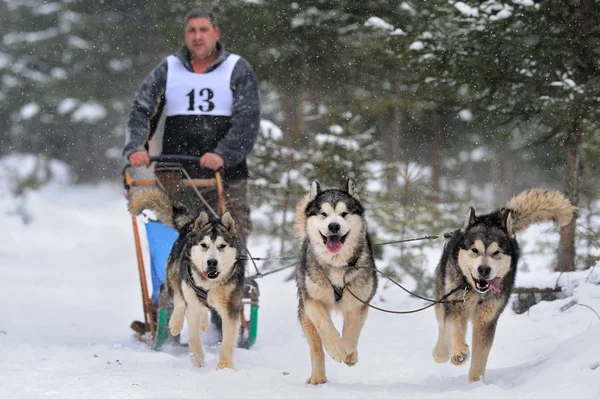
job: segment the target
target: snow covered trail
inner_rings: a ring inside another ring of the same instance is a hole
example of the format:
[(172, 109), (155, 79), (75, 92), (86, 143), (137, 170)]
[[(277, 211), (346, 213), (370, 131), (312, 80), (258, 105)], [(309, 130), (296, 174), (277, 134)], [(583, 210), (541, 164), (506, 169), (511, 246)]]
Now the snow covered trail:
[[(576, 305), (564, 313), (558, 310), (572, 298), (536, 305), (526, 315), (516, 315), (509, 309), (502, 315), (488, 365), (487, 383), (467, 383), (467, 368), (436, 364), (430, 355), (438, 332), (432, 309), (414, 315), (398, 316), (371, 311), (359, 342), (359, 363), (353, 368), (327, 360), (328, 384), (316, 387), (304, 384), (310, 373), (309, 351), (296, 316), (296, 291), (294, 282), (285, 282), (286, 271), (258, 280), (261, 288), (258, 341), (252, 350), (237, 350), (234, 359), (237, 370), (215, 371), (219, 347), (206, 347), (206, 368), (193, 368), (185, 350), (174, 354), (152, 351), (135, 341), (129, 328), (131, 320), (142, 318), (140, 293), (130, 221), (121, 191), (118, 186), (102, 185), (98, 187), (63, 188), (52, 187), (30, 195), (28, 205), (32, 211), (33, 222), (25, 226), (16, 218), (2, 214), (2, 237), (0, 247), (0, 398), (289, 398), (516, 398), (596, 398), (600, 397), (600, 322), (591, 310)], [(423, 302), (410, 299), (400, 290), (386, 290), (381, 306), (393, 309), (413, 309)], [(592, 284), (583, 284), (575, 291), (581, 302), (600, 312), (600, 287)], [(254, 237), (249, 249), (258, 256), (267, 250), (268, 237)]]

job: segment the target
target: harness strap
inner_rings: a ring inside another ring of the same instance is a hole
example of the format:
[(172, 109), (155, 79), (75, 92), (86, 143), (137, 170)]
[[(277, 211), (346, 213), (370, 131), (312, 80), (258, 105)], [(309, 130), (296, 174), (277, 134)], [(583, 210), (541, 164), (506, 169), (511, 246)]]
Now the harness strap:
[(208, 294), (208, 290), (205, 289), (196, 285), (193, 279), (192, 275), (191, 266), (189, 262), (188, 263), (186, 272), (184, 275), (185, 280), (188, 284), (194, 291), (200, 300), (207, 308), (209, 307), (207, 299)]
[[(344, 290), (346, 286), (345, 281), (344, 282), (344, 286), (342, 286), (334, 285), (329, 278), (330, 277), (327, 277), (333, 289), (334, 293), (335, 302), (339, 302), (342, 299)], [(345, 267), (351, 268), (355, 267), (358, 261), (358, 256), (353, 256)]]

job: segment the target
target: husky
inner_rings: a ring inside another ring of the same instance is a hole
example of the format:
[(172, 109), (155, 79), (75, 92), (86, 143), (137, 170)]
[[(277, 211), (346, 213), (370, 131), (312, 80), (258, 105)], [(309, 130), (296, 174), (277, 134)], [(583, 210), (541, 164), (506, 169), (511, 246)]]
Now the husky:
[[(298, 313), (300, 322), (309, 343), (312, 371), (307, 383), (316, 385), (327, 382), (323, 347), (334, 360), (352, 366), (358, 362), (357, 346), (361, 330), (367, 317), (368, 303), (376, 293), (377, 285), (377, 278), (371, 242), (367, 230), (363, 207), (356, 192), (354, 183), (349, 179), (345, 190), (335, 189), (321, 190), (319, 183), (315, 181), (311, 184), (310, 192), (297, 206), (295, 227), (302, 245), (299, 265), (296, 270), (296, 278), (299, 302)], [(343, 313), (343, 331), (341, 337), (334, 325), (331, 318), (331, 310)], [(348, 290), (363, 301), (357, 300)]]
[(434, 305), (439, 326), (437, 342), (433, 351), (434, 360), (440, 364), (449, 360), (452, 364), (460, 366), (465, 364), (470, 355), (469, 347), (466, 342), (467, 321), (473, 321), (472, 339), (473, 351), (468, 378), (471, 383), (484, 378), (488, 357), (494, 338), (498, 319), (507, 304), (515, 281), (519, 252), (516, 234), (532, 224), (545, 221), (554, 221), (559, 227), (569, 224), (576, 209), (559, 191), (538, 188), (520, 193), (509, 201), (506, 206), (488, 214), (477, 216), (472, 206), (467, 213), (463, 226), (454, 233), (446, 245), (436, 271), (435, 296), (438, 301), (446, 297), (448, 301)]
[(179, 233), (167, 261), (167, 289), (174, 307), (169, 323), (170, 333), (176, 337), (182, 330), (185, 316), (189, 329), (189, 349), (193, 364), (201, 368), (204, 364), (204, 355), (199, 334), (206, 331), (209, 322), (207, 309), (217, 311), (223, 321), (223, 336), (219, 362), (216, 369), (230, 368), (234, 369), (232, 358), (234, 349), (237, 343), (241, 319), (240, 311), (244, 285), (245, 262), (241, 257), (242, 252), (239, 238), (236, 234), (235, 221), (229, 212), (225, 212), (220, 218), (210, 218), (206, 212), (193, 213), (182, 204), (171, 201), (165, 192), (157, 188), (137, 190), (129, 201), (129, 210), (132, 215), (137, 215), (145, 209), (151, 209), (157, 216), (158, 220), (164, 224), (175, 228)]

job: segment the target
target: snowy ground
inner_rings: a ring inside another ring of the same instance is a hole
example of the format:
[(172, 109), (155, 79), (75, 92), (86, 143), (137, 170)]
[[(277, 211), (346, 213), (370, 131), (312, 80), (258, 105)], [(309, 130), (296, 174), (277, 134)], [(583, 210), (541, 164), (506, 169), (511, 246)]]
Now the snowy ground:
[[(403, 317), (371, 311), (359, 343), (359, 363), (352, 368), (327, 360), (328, 384), (316, 387), (304, 384), (310, 373), (309, 350), (296, 317), (295, 283), (284, 282), (285, 272), (260, 279), (260, 316), (258, 340), (253, 349), (235, 351), (236, 371), (216, 371), (218, 348), (207, 346), (207, 366), (201, 369), (193, 368), (187, 355), (155, 352), (135, 341), (129, 328), (130, 321), (142, 318), (140, 293), (130, 220), (126, 211), (126, 202), (119, 187), (106, 185), (97, 187), (70, 188), (50, 187), (29, 196), (28, 204), (34, 222), (24, 226), (18, 217), (5, 216), (6, 198), (0, 198), (0, 218), (3, 232), (0, 246), (0, 398), (290, 398), (522, 398), (600, 398), (600, 321), (593, 311), (582, 306), (574, 306), (563, 312), (559, 308), (575, 298), (600, 313), (600, 286), (591, 283), (600, 281), (600, 270), (585, 281), (588, 271), (568, 276), (574, 289), (574, 297), (535, 305), (528, 314), (516, 315), (508, 308), (502, 316), (488, 365), (487, 382), (467, 383), (467, 368), (436, 364), (430, 355), (436, 339), (436, 325), (433, 310)], [(522, 242), (526, 243), (523, 260), (531, 271), (519, 275), (520, 282), (556, 281), (557, 276), (535, 268), (537, 257), (527, 255), (527, 248), (545, 229), (525, 232)], [(383, 295), (387, 301), (378, 304), (391, 309), (411, 309), (421, 306), (422, 302), (410, 299), (400, 290), (389, 289)], [(266, 251), (268, 239), (255, 237), (250, 246), (251, 253), (258, 257)], [(441, 249), (432, 253), (430, 266), (434, 268)]]

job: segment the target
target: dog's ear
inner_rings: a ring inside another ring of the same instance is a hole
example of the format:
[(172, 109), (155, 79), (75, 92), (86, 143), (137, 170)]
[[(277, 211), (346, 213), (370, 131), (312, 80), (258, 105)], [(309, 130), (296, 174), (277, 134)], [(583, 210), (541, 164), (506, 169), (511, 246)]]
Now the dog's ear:
[(321, 191), (320, 185), (318, 181), (314, 180), (311, 184), (309, 199), (311, 201), (315, 199)]
[(470, 207), (466, 215), (464, 223), (462, 229), (461, 227), (461, 232), (464, 233), (468, 230), (468, 228), (474, 224), (475, 222), (476, 217), (475, 212), (473, 207)]
[(515, 232), (513, 214), (512, 210), (508, 209), (504, 209), (502, 215), (502, 226), (506, 231), (508, 234), (510, 238), (514, 238), (515, 234)]
[(221, 223), (231, 234), (235, 234), (236, 230), (235, 226), (236, 224), (234, 219), (229, 211), (226, 211), (221, 217)]
[(350, 196), (351, 196), (357, 200), (359, 200), (359, 198), (354, 181), (348, 178), (346, 186), (346, 190)]
[(209, 223), (209, 218), (207, 213), (203, 211), (200, 214), (196, 219), (192, 230), (194, 231), (198, 231)]
[(193, 216), (185, 205), (177, 201), (173, 201), (172, 206), (172, 219), (174, 227), (179, 231), (186, 225), (194, 220)]

